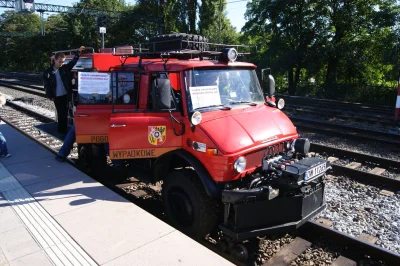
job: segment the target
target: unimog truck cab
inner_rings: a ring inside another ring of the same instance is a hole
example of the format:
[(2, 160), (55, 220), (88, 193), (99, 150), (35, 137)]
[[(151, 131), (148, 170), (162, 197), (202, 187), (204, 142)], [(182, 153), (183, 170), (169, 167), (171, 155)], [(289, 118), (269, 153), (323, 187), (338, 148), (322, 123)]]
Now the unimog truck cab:
[[(275, 83), (271, 74), (262, 71), (262, 84), (267, 83), (268, 96), (265, 98), (256, 73), (256, 66), (250, 63), (240, 62), (236, 59), (243, 54), (243, 46), (216, 45), (208, 43), (206, 37), (183, 34), (172, 34), (151, 38), (146, 52), (134, 49), (126, 53), (113, 53), (124, 62), (105, 71), (78, 73), (78, 102), (75, 114), (76, 140), (81, 147), (79, 156), (84, 160), (92, 157), (93, 146), (107, 144), (109, 148), (109, 157), (113, 160), (145, 160), (152, 171), (152, 182), (162, 181), (162, 192), (166, 215), (171, 224), (180, 230), (196, 238), (202, 238), (216, 228), (222, 232), (221, 245), (227, 247), (247, 239), (296, 229), (325, 208), (324, 189), (325, 172), (331, 167), (327, 161), (307, 155), (310, 148), (310, 140), (300, 138), (293, 123), (281, 110), (284, 104), (282, 100), (277, 103), (274, 97)], [(123, 63), (130, 58), (137, 58), (135, 62)]]

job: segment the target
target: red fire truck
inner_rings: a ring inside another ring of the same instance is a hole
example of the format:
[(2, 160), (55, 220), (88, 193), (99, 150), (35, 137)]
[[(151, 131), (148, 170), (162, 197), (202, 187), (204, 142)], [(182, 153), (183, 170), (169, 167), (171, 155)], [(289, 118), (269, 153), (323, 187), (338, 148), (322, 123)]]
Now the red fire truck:
[(262, 70), (262, 84), (267, 84), (268, 97), (264, 96), (253, 64), (236, 61), (244, 46), (211, 45), (201, 36), (183, 34), (161, 35), (150, 40), (147, 52), (130, 49), (129, 53), (113, 53), (123, 63), (113, 66), (109, 64), (95, 72), (79, 72), (78, 83), (78, 103), (75, 114), (76, 140), (80, 147), (80, 158), (87, 161), (93, 159), (93, 146), (108, 143), (110, 159), (145, 161), (152, 171), (152, 182), (163, 181), (162, 192), (166, 215), (171, 224), (182, 231), (197, 238), (201, 238), (217, 227), (223, 235), (218, 244), (223, 247), (231, 247), (243, 240), (278, 232), (294, 230), (320, 212), (325, 208), (324, 191), (324, 176), (330, 166), (326, 160), (307, 156), (310, 146), (309, 140), (300, 138), (292, 122), (281, 110), (284, 104), (282, 100), (276, 102), (274, 97), (275, 85), (273, 77)]

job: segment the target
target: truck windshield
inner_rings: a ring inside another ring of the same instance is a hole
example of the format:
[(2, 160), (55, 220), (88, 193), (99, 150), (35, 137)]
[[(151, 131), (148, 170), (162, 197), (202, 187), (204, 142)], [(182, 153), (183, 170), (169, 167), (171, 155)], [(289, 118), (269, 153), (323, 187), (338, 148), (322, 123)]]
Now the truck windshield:
[(212, 69), (207, 70), (199, 69), (194, 69), (185, 72), (186, 91), (187, 95), (189, 112), (196, 110), (202, 110), (210, 108), (219, 108), (223, 106), (233, 107), (239, 104), (249, 104), (253, 105), (265, 102), (255, 71), (246, 69)]

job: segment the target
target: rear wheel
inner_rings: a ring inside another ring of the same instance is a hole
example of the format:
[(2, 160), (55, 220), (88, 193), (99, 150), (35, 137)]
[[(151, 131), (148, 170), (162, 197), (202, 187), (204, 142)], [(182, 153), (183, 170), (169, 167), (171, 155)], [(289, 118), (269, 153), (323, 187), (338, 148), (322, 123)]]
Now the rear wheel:
[(204, 188), (197, 175), (193, 170), (185, 170), (181, 171), (175, 171), (170, 173), (163, 183), (162, 192), (166, 215), (171, 224), (178, 229), (186, 234), (198, 239), (204, 238), (213, 228), (217, 226), (219, 210), (217, 204), (217, 202), (207, 195)]
[(84, 166), (89, 168), (92, 164), (93, 156), (92, 144), (78, 144), (78, 158), (81, 164), (85, 165)]

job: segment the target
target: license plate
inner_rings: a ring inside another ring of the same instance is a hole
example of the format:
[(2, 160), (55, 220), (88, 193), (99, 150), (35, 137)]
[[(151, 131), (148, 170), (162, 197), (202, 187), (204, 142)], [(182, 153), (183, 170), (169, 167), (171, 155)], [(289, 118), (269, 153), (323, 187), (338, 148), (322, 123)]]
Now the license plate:
[(306, 171), (306, 173), (304, 179), (305, 181), (313, 178), (314, 177), (319, 175), (325, 172), (326, 170), (326, 163), (323, 163)]

